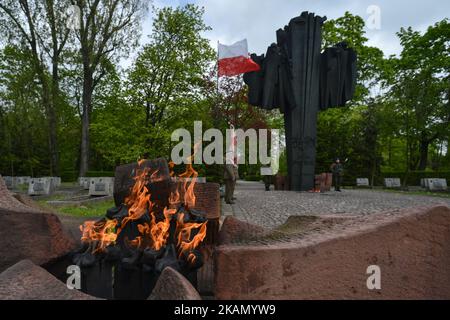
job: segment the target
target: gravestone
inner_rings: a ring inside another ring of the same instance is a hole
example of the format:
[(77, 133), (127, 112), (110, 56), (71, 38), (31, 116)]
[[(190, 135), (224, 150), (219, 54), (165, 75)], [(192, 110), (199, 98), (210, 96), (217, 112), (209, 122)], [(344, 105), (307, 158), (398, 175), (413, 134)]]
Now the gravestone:
[(90, 178), (89, 191), (89, 196), (104, 196), (113, 195), (114, 179), (113, 177), (92, 177), (94, 178)]
[(51, 178), (53, 181), (54, 185), (56, 188), (61, 186), (61, 177), (51, 177)]
[(446, 179), (438, 178), (426, 178), (424, 184), (427, 189), (431, 191), (446, 191), (447, 189), (447, 183)]
[(30, 176), (17, 176), (19, 177), (15, 177), (14, 186), (21, 185), (28, 185), (31, 178)]
[(59, 177), (52, 176), (49, 176), (45, 177), (42, 178), (49, 178), (51, 180), (54, 187), (55, 188), (59, 187), (61, 184), (61, 178)]
[(2, 177), (5, 182), (6, 186), (8, 189), (12, 189), (13, 187), (13, 177), (11, 176), (2, 176)]
[(29, 182), (28, 191), (28, 195), (48, 195), (52, 194), (55, 188), (54, 181), (49, 177), (43, 177), (39, 178), (31, 178)]
[(79, 177), (78, 180), (78, 182), (80, 186), (81, 187), (85, 190), (88, 190), (90, 185), (90, 178), (88, 177)]
[(338, 43), (334, 47), (326, 48), (321, 54), (322, 30), (322, 24), (327, 19), (308, 12), (302, 12), (300, 16), (291, 19), (288, 25), (276, 32), (277, 43), (270, 44), (265, 55), (252, 54), (251, 58), (261, 67), (259, 71), (244, 73), (244, 81), (248, 86), (248, 103), (265, 109), (279, 108), (284, 115), (284, 119), (288, 170), (290, 189), (297, 191), (308, 191), (314, 188), (316, 149), (316, 130), (317, 115), (319, 111), (332, 107), (344, 106), (353, 96), (356, 84), (356, 52), (344, 43)]
[(401, 187), (401, 183), (400, 178), (385, 178), (384, 180), (384, 184), (386, 188), (399, 188)]
[(358, 178), (357, 177), (356, 182), (357, 187), (369, 187), (369, 179), (367, 178)]
[(420, 180), (420, 186), (424, 188), (427, 188), (428, 187), (427, 184), (426, 185), (428, 179), (422, 178)]

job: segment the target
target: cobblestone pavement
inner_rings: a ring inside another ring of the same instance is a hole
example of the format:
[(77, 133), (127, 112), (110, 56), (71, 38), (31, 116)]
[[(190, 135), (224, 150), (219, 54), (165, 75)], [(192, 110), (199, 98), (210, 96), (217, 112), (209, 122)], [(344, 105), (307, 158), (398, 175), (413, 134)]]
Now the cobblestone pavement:
[(235, 192), (235, 204), (229, 206), (222, 201), (222, 215), (233, 215), (240, 220), (266, 227), (275, 227), (285, 222), (288, 217), (292, 215), (315, 214), (367, 214), (395, 209), (429, 205), (435, 205), (442, 204), (450, 206), (450, 198), (428, 196), (398, 193), (379, 190), (345, 189), (341, 192), (316, 193), (285, 191), (265, 191), (263, 183), (255, 182), (238, 181)]

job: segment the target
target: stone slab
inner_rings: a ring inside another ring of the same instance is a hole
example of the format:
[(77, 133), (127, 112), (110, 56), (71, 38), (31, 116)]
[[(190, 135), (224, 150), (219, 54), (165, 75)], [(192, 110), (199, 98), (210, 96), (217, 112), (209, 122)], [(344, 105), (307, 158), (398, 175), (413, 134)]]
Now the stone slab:
[(90, 178), (88, 177), (79, 177), (78, 179), (78, 183), (80, 187), (81, 187), (85, 190), (89, 190), (90, 182)]
[(430, 191), (446, 191), (447, 189), (447, 183), (446, 179), (440, 178), (426, 178), (423, 183), (425, 188), (426, 188)]
[(384, 186), (387, 188), (399, 188), (401, 187), (401, 183), (400, 178), (385, 178), (384, 181)]
[(369, 179), (367, 178), (357, 178), (356, 181), (356, 185), (359, 187), (367, 187), (371, 184), (369, 184)]
[[(368, 216), (354, 216), (334, 225), (323, 228), (314, 228), (309, 231), (281, 241), (269, 241), (265, 243), (222, 245), (216, 249), (215, 295), (217, 299), (391, 299), (450, 299), (450, 217), (450, 208), (446, 206), (413, 208), (373, 214)], [(372, 265), (380, 266), (381, 274), (381, 289), (369, 290), (367, 286), (367, 268)]]
[(166, 267), (162, 272), (148, 300), (200, 300), (202, 299), (197, 291), (187, 279), (174, 269), (170, 267)]
[(92, 196), (108, 196), (108, 195), (112, 196), (113, 194), (114, 182), (114, 178), (112, 177), (92, 177), (91, 179), (90, 177), (89, 191), (89, 195)]
[(75, 289), (72, 290), (67, 288), (66, 284), (58, 280), (44, 269), (36, 265), (29, 260), (22, 260), (0, 273), (0, 300), (96, 300), (96, 298), (83, 293)]
[(21, 260), (25, 259), (29, 259), (36, 264), (41, 265), (51, 262), (65, 255), (74, 249), (76, 245), (74, 240), (67, 232), (56, 215), (49, 213), (41, 212), (23, 205), (10, 209), (6, 209), (0, 208), (0, 239), (2, 239), (2, 244), (0, 247), (0, 272)]
[(29, 182), (28, 191), (28, 195), (49, 195), (53, 193), (56, 187), (55, 182), (51, 177), (44, 177), (40, 178), (31, 178)]

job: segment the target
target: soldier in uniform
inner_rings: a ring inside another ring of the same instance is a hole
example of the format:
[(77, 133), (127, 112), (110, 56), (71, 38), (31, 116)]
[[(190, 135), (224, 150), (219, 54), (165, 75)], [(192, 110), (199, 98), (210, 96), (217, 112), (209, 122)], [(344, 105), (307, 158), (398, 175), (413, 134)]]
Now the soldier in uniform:
[(237, 177), (237, 167), (238, 166), (233, 163), (229, 163), (233, 161), (226, 161), (227, 157), (225, 157), (224, 171), (225, 189), (225, 202), (228, 204), (234, 204), (233, 199), (233, 195)]
[(336, 158), (335, 162), (330, 166), (331, 171), (332, 171), (335, 190), (336, 191), (341, 192), (340, 187), (342, 181), (343, 171), (343, 166), (341, 163), (339, 158)]

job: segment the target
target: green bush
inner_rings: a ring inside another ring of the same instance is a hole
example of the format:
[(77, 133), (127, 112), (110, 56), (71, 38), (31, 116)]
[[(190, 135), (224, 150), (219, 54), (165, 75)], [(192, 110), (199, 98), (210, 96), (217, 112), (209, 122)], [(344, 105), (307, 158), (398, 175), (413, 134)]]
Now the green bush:
[(112, 171), (89, 171), (86, 173), (86, 177), (114, 177), (114, 172)]
[(78, 177), (78, 171), (65, 171), (61, 172), (61, 178), (62, 182), (73, 182), (77, 181)]

